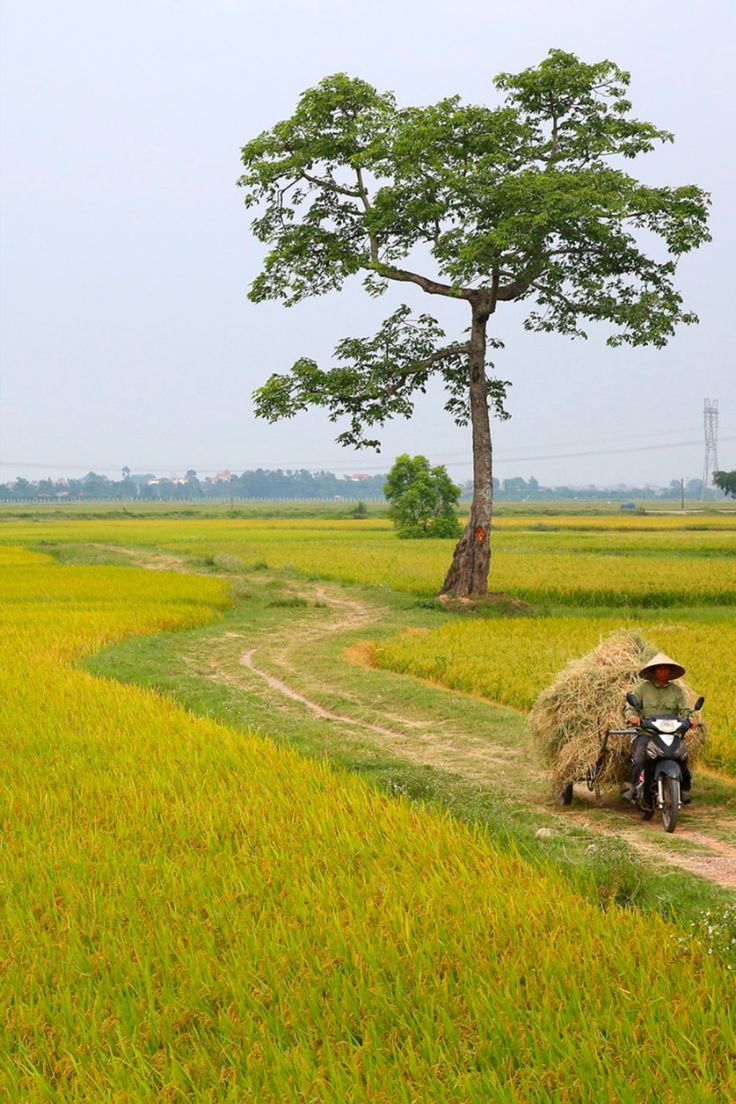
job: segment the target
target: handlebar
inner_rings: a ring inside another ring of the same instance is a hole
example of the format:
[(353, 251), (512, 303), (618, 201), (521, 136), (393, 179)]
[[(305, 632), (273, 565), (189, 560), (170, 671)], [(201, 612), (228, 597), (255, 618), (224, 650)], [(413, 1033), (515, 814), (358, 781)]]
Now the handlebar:
[[(641, 718), (639, 724), (631, 730), (633, 734), (640, 733), (660, 733), (656, 725), (656, 721), (663, 718)], [(681, 718), (665, 718), (679, 722), (677, 728), (673, 729), (670, 734), (684, 737), (692, 728), (692, 723), (689, 716)]]

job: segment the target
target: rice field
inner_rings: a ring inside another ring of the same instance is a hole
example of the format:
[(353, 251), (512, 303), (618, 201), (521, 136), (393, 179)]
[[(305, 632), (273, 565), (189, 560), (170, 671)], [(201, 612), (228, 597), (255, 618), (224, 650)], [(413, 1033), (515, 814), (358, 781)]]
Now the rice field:
[[(691, 518), (585, 519), (585, 530), (576, 530), (562, 518), (556, 529), (542, 529), (536, 517), (500, 519), (495, 534), (490, 589), (508, 592), (536, 606), (627, 607), (736, 606), (736, 517), (727, 515), (698, 523), (709, 528), (690, 529)], [(384, 587), (425, 596), (436, 595), (449, 565), (453, 543), (447, 540), (397, 541), (388, 521), (377, 519), (362, 521), (276, 519), (260, 520), (222, 519), (161, 520), (154, 517), (142, 520), (4, 522), (0, 527), (0, 540), (14, 541), (91, 542), (161, 548), (205, 558), (228, 553), (246, 564), (261, 563), (357, 584)], [(610, 532), (601, 524), (588, 531), (589, 523), (614, 521), (627, 528)]]
[[(21, 1102), (282, 1101), (460, 1104), (582, 1104), (592, 1099), (637, 1104), (642, 1100), (709, 1102), (736, 1096), (733, 978), (724, 962), (682, 939), (679, 930), (658, 918), (610, 908), (606, 914), (578, 896), (567, 882), (491, 847), (483, 835), (454, 820), (378, 794), (358, 781), (245, 732), (193, 716), (159, 695), (91, 677), (77, 667), (84, 655), (124, 636), (204, 624), (229, 603), (223, 581), (125, 568), (65, 567), (15, 546), (0, 551), (3, 632), (0, 636), (0, 727), (5, 745), (0, 767), (2, 842), (0, 1096)], [(644, 989), (656, 964), (656, 1001)]]

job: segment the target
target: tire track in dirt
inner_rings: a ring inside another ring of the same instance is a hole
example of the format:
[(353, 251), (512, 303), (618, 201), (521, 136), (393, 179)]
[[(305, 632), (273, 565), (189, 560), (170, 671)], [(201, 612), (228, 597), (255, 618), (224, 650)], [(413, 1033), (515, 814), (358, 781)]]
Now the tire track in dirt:
[[(421, 721), (378, 707), (376, 700), (347, 693), (343, 688), (332, 688), (336, 698), (380, 715), (382, 724), (349, 715), (335, 708), (322, 705), (312, 693), (299, 690), (289, 679), (298, 674), (300, 681), (305, 681), (305, 668), (293, 659), (291, 653), (317, 642), (327, 635), (338, 635), (379, 623), (386, 609), (333, 593), (333, 589), (321, 584), (313, 590), (300, 589), (299, 597), (315, 601), (337, 615), (317, 624), (294, 623), (280, 637), (270, 641), (267, 647), (248, 648), (240, 654), (240, 663), (273, 692), (297, 703), (317, 717), (355, 731), (368, 731), (379, 737), (383, 747), (418, 763), (450, 771), (487, 785), (490, 777), (500, 766), (507, 767), (515, 753), (436, 720)], [(268, 661), (284, 673), (283, 678), (274, 675), (254, 658), (259, 651), (267, 655)], [(322, 697), (331, 689), (322, 682), (317, 690)]]

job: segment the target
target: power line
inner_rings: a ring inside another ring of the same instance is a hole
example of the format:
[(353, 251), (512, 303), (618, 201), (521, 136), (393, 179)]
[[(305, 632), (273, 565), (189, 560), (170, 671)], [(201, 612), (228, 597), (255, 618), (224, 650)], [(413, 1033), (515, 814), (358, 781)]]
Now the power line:
[[(541, 460), (564, 459), (577, 457), (604, 456), (618, 454), (696, 446), (702, 447), (702, 441), (680, 441), (676, 443), (658, 444), (636, 446), (619, 449), (597, 450), (539, 455), (508, 459), (494, 460), (494, 463), (516, 463)], [(728, 441), (736, 439), (736, 435), (720, 439)]]
[[(702, 439), (638, 445), (609, 449), (577, 450), (561, 453), (548, 453), (514, 456), (494, 456), (494, 465), (505, 464), (518, 464), (540, 461), (628, 454), (638, 452), (679, 449), (698, 446), (702, 448)], [(86, 472), (98, 469), (102, 472), (120, 469), (120, 464), (50, 464), (39, 462), (5, 461), (0, 463), (0, 467), (19, 467), (53, 471), (81, 470)], [(208, 473), (230, 470), (227, 465), (209, 466), (182, 465), (157, 463), (149, 465), (135, 465), (141, 470), (164, 470), (191, 469)], [(336, 464), (325, 461), (325, 466), (334, 471), (380, 471), (385, 470), (388, 460), (379, 463), (367, 465), (347, 464)], [(472, 460), (468, 454), (463, 460), (446, 461), (448, 467), (468, 466)], [(313, 466), (304, 461), (292, 462), (287, 466), (292, 470), (299, 468), (310, 470)], [(736, 434), (719, 438), (725, 442), (736, 440)]]

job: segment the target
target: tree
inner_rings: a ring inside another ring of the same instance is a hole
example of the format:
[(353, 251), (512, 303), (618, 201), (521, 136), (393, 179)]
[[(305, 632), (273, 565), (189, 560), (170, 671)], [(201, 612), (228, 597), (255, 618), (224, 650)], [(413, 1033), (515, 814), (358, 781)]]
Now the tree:
[[(242, 148), (244, 203), (260, 208), (251, 228), (269, 250), (248, 295), (252, 301), (281, 300), (288, 306), (341, 287), (348, 277), (363, 272), (366, 291), (376, 297), (393, 281), (464, 304), (471, 327), (449, 343), (436, 318), (399, 306), (371, 337), (342, 339), (335, 349), (336, 365), (325, 370), (305, 356), (286, 374), (274, 374), (254, 393), (256, 414), (274, 422), (315, 405), (326, 407), (331, 421), (347, 416), (348, 426), (336, 439), (345, 445), (379, 447), (369, 432), (395, 415), (411, 416), (414, 396), (436, 374), (445, 382), (448, 410), (458, 424), (472, 426), (474, 490), (470, 516), (442, 589), (462, 596), (487, 592), (492, 502), (492, 460), (489, 406), (502, 418), (507, 382), (492, 376), (486, 352), (502, 344), (486, 330), (499, 305), (527, 303), (526, 329), (584, 337), (586, 323), (609, 323), (608, 345), (665, 345), (678, 323), (696, 322), (673, 284), (676, 259), (708, 240), (707, 195), (696, 186), (651, 187), (624, 172), (621, 163), (672, 139), (669, 133), (630, 116), (629, 75), (608, 60), (586, 65), (573, 54), (554, 49), (538, 66), (494, 80), (505, 101), (496, 108), (463, 104), (456, 95), (428, 107), (399, 109), (391, 93), (379, 93), (367, 82), (338, 73), (302, 94), (294, 114)], [(658, 260), (644, 252), (649, 239), (658, 239)]]
[(511, 477), (503, 480), (502, 488), (504, 497), (512, 499), (522, 500), (528, 496), (528, 485), (526, 481), (523, 477)]
[(15, 481), (13, 488), (14, 496), (19, 499), (31, 498), (36, 496), (36, 487), (30, 481), (23, 477), (18, 477)]
[(431, 467), (425, 456), (400, 455), (389, 472), (384, 485), (384, 494), (391, 504), (389, 512), (396, 527), (398, 536), (403, 538), (432, 537), (456, 537), (460, 535), (460, 527), (455, 511), (461, 492), (460, 488), (452, 483), (444, 466)]
[(713, 473), (713, 484), (728, 496), (736, 498), (736, 470), (728, 472), (724, 471), (717, 471)]

